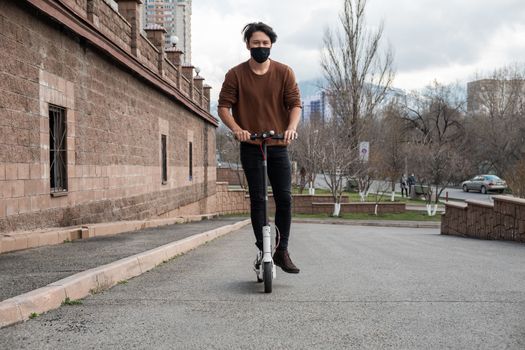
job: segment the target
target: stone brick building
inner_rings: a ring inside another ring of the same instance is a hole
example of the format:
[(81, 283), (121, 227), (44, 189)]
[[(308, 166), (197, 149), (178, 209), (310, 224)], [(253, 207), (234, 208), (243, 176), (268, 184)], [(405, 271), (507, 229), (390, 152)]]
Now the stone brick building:
[(176, 49), (164, 50), (165, 31), (161, 28), (148, 29), (144, 37), (141, 25), (142, 0), (3, 0), (0, 6), (0, 232), (43, 227), (77, 225), (88, 223), (215, 211), (216, 172), (215, 165), (215, 129), (218, 121), (209, 113), (209, 86), (203, 85), (203, 78), (195, 76), (191, 65), (180, 65), (181, 52)]

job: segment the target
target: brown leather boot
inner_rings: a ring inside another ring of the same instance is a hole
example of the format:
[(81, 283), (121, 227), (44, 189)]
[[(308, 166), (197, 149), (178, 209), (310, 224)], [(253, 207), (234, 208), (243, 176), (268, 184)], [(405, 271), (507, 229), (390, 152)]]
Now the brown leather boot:
[(287, 250), (276, 250), (273, 256), (273, 260), (275, 265), (281, 267), (282, 270), (288, 273), (294, 273), (296, 274), (300, 272), (300, 269), (295, 266), (293, 262), (292, 262)]

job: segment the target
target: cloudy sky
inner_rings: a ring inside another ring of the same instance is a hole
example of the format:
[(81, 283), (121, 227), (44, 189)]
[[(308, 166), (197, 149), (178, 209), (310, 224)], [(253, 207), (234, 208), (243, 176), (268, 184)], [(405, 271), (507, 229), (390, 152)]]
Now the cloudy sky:
[[(407, 90), (421, 88), (435, 79), (444, 83), (459, 81), (464, 82), (474, 79), (476, 74), (489, 72), (495, 68), (525, 60), (525, 0), (369, 0), (367, 8), (367, 24), (373, 28), (383, 20), (385, 25), (384, 36), (385, 43), (390, 45), (394, 51), (396, 74), (394, 86)], [(216, 99), (226, 71), (231, 67), (249, 58), (249, 52), (242, 41), (241, 30), (248, 22), (262, 21), (271, 25), (278, 34), (278, 39), (272, 50), (271, 57), (289, 65), (293, 68), (299, 81), (321, 78), (322, 74), (319, 65), (319, 55), (322, 45), (322, 38), (325, 27), (334, 28), (339, 25), (338, 16), (342, 8), (343, 0), (267, 0), (263, 1), (243, 0), (194, 0), (192, 19), (192, 60), (194, 65), (199, 67), (208, 84), (213, 87), (212, 98)]]

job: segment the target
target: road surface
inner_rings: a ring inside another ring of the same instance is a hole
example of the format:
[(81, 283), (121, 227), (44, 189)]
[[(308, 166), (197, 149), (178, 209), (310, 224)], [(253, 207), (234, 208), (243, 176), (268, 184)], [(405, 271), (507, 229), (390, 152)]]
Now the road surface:
[(334, 225), (294, 224), (290, 255), (301, 269), (300, 275), (287, 275), (279, 269), (272, 294), (264, 294), (262, 285), (256, 283), (251, 264), (255, 254), (252, 235), (249, 227), (209, 243), (108, 291), (88, 297), (82, 305), (65, 306), (24, 323), (0, 330), (2, 349), (450, 349), (525, 349), (525, 244), (489, 241), (443, 236), (435, 229), (403, 229)]

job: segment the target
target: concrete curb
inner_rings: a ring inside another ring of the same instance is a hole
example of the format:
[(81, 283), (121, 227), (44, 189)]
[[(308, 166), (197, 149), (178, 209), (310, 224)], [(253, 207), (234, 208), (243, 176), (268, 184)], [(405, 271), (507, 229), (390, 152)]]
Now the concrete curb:
[(27, 320), (33, 313), (40, 314), (59, 307), (67, 297), (73, 300), (83, 298), (87, 296), (110, 288), (119, 282), (139, 275), (176, 256), (187, 252), (207, 242), (248, 225), (252, 221), (248, 219), (198, 234), (176, 241), (161, 246), (105, 265), (84, 271), (52, 283), (46, 286), (14, 297), (0, 302), (0, 328)]
[(441, 228), (441, 222), (436, 222), (414, 221), (413, 222), (407, 221), (379, 220), (375, 221), (357, 220), (347, 220), (325, 219), (292, 219), (292, 223), (304, 223), (327, 224), (343, 225), (362, 226), (389, 227), (404, 228)]
[(135, 231), (143, 229), (174, 224), (191, 222), (218, 217), (217, 212), (212, 214), (192, 215), (170, 218), (152, 219), (132, 221), (122, 221), (94, 224), (63, 228), (53, 228), (41, 231), (16, 232), (0, 234), (0, 254), (8, 252), (26, 249), (43, 246), (60, 244), (66, 241), (70, 241), (78, 239), (85, 239), (98, 236), (114, 235), (119, 233)]

